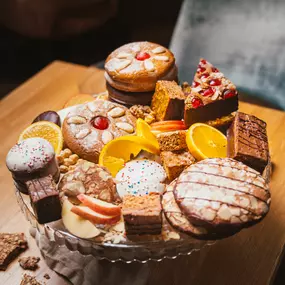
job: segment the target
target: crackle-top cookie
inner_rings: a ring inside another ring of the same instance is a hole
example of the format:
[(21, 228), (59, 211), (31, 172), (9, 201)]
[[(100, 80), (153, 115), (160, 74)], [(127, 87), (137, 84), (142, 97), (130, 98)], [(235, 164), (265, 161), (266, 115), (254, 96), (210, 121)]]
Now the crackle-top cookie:
[(133, 42), (120, 47), (111, 53), (106, 60), (105, 65), (105, 76), (106, 80), (112, 87), (122, 91), (131, 92), (139, 92), (152, 91), (155, 89), (155, 85), (158, 80), (176, 80), (177, 76), (177, 69), (174, 56), (170, 50), (158, 44), (149, 42)]
[(67, 197), (75, 204), (79, 203), (76, 197), (80, 194), (85, 194), (89, 196), (113, 203), (115, 202), (119, 202), (120, 200), (116, 190), (116, 185), (111, 175), (107, 169), (94, 163), (84, 160), (82, 160), (77, 163), (75, 167), (64, 175), (61, 180), (59, 184), (58, 189), (60, 193), (60, 198)]
[(127, 108), (118, 104), (103, 100), (94, 100), (94, 101), (77, 107), (68, 114), (63, 123), (62, 129), (65, 143), (66, 143), (70, 150), (78, 155), (82, 158), (97, 163), (98, 161), (99, 155), (104, 145), (113, 139), (121, 136), (133, 134), (135, 133), (135, 127), (136, 119)]
[(206, 159), (192, 165), (183, 171), (174, 187), (174, 193), (176, 201), (182, 211), (191, 223), (209, 228), (215, 228), (224, 226), (228, 229), (236, 227), (244, 227), (255, 223), (262, 219), (267, 213), (269, 209), (271, 198), (269, 187), (265, 180), (258, 172), (242, 163), (229, 158), (214, 158), (212, 159)]

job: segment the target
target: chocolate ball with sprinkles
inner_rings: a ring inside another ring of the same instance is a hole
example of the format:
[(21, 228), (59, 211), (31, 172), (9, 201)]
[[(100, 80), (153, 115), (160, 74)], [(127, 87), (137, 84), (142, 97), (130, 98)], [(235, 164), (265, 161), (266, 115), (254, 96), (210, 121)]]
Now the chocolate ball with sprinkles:
[(60, 174), (53, 147), (47, 140), (40, 138), (29, 138), (18, 143), (11, 148), (7, 155), (6, 159), (6, 163), (7, 167), (12, 174), (14, 181), (15, 185), (20, 192), (27, 194), (28, 192), (25, 182), (33, 179), (47, 176), (51, 174), (56, 183), (57, 182)]
[(162, 166), (158, 163), (154, 161), (145, 159), (139, 160), (134, 160), (127, 163), (124, 168), (120, 170), (116, 176), (117, 188), (118, 193), (121, 198), (127, 195), (146, 195), (153, 192), (159, 193), (163, 193), (165, 186), (166, 174)]

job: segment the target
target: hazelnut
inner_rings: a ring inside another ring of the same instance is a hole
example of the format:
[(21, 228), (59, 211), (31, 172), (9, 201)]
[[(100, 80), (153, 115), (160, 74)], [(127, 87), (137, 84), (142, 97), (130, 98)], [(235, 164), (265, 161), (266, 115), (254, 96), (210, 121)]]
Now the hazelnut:
[(69, 169), (68, 167), (64, 165), (60, 165), (59, 168), (61, 173), (66, 173), (70, 170)]

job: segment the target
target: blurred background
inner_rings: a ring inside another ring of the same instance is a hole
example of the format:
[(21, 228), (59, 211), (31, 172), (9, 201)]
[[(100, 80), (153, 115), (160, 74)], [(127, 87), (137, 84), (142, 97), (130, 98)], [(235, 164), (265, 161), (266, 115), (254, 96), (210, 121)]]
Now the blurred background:
[(153, 41), (168, 47), (181, 5), (182, 0), (170, 1), (158, 0), (154, 1), (148, 0), (141, 1), (123, 0), (33, 0), (0, 0), (0, 60), (1, 64), (0, 75), (0, 98), (4, 96), (10, 91), (54, 60), (62, 60), (78, 64), (89, 65), (103, 61), (110, 52), (121, 45), (131, 41), (146, 40)]

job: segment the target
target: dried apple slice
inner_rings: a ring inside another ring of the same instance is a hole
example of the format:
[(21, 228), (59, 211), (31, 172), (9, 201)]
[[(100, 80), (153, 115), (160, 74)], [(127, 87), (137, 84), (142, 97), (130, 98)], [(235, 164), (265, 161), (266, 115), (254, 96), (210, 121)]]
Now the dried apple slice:
[(111, 203), (106, 202), (99, 199), (94, 198), (83, 194), (81, 194), (77, 196), (78, 200), (82, 202), (84, 206), (86, 206), (90, 208), (92, 210), (100, 214), (110, 216), (120, 216), (121, 212), (121, 208), (118, 206)]
[(93, 238), (97, 236), (101, 233), (96, 227), (96, 226), (89, 221), (73, 213), (71, 210), (74, 205), (67, 199), (63, 201), (62, 210), (62, 220), (64, 225), (69, 232), (78, 237), (83, 238)]
[(72, 212), (77, 215), (81, 217), (90, 221), (91, 223), (96, 224), (113, 224), (117, 223), (120, 219), (120, 216), (111, 216), (103, 215), (92, 210), (88, 207), (84, 206), (73, 206), (71, 209)]

